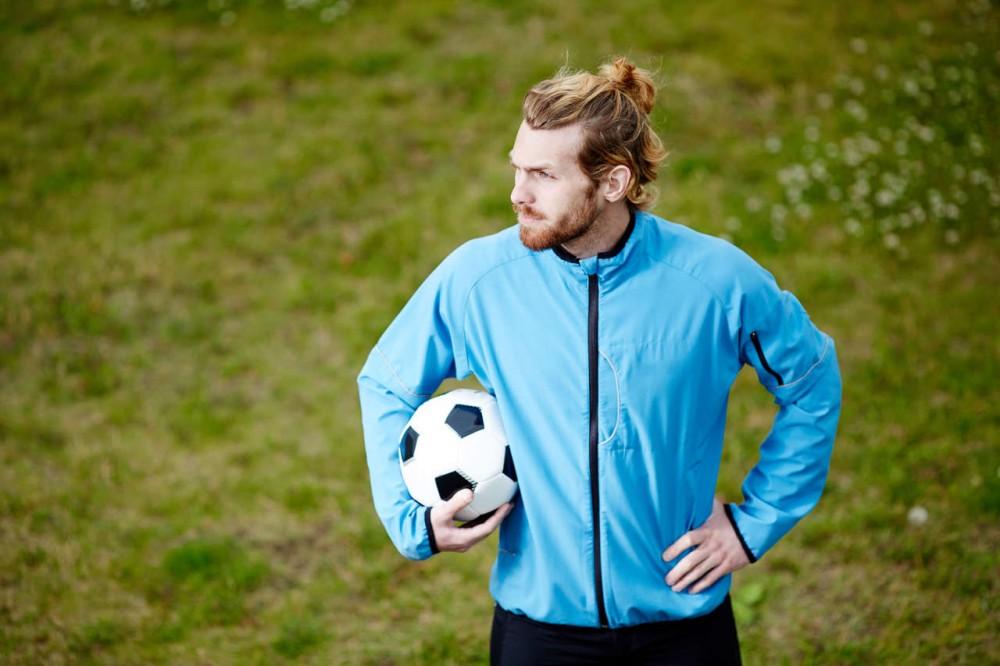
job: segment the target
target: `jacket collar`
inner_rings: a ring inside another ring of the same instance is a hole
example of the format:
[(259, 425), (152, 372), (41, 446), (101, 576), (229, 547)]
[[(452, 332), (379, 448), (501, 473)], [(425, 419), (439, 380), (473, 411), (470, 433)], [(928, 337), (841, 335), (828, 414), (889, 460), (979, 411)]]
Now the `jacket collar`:
[(572, 254), (560, 245), (551, 248), (551, 256), (558, 258), (557, 263), (582, 276), (590, 275), (596, 273), (603, 276), (625, 263), (637, 244), (639, 235), (636, 231), (637, 223), (641, 225), (641, 218), (644, 213), (630, 206), (630, 215), (627, 227), (613, 247), (594, 256), (581, 259)]

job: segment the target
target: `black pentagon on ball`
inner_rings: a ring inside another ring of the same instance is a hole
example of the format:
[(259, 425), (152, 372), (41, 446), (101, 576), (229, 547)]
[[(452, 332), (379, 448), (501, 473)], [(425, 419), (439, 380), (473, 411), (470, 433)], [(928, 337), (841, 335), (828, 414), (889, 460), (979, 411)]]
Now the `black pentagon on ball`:
[(505, 447), (505, 452), (503, 470), (504, 475), (516, 482), (517, 478), (516, 472), (512, 458), (511, 452), (509, 446)]
[(465, 437), (484, 429), (484, 424), (482, 412), (478, 407), (470, 405), (456, 404), (452, 409), (446, 419), (446, 423), (461, 437)]
[(401, 440), (399, 448), (400, 456), (403, 463), (407, 462), (413, 457), (419, 434), (412, 427), (408, 427)]
[(436, 477), (435, 481), (439, 495), (445, 501), (450, 500), (453, 495), (462, 489), (467, 488), (474, 491), (476, 484), (472, 481), (457, 471), (453, 471), (443, 475)]

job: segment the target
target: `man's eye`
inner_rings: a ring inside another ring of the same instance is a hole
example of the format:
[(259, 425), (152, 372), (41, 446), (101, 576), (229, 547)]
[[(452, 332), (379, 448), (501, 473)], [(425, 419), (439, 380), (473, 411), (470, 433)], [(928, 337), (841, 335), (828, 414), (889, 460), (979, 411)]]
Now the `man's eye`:
[(553, 177), (551, 173), (544, 171), (540, 171), (539, 173), (543, 178), (550, 179)]

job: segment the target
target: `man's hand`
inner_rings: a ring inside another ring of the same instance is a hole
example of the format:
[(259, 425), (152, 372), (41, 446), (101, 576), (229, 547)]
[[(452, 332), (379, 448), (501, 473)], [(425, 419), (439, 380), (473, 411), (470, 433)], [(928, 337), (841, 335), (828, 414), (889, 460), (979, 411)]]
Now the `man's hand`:
[(454, 515), (471, 502), (473, 498), (473, 491), (464, 489), (454, 495), (450, 500), (431, 509), (430, 519), (434, 534), (435, 541), (439, 551), (465, 552), (471, 547), (491, 534), (508, 514), (513, 507), (512, 503), (507, 503), (498, 508), (488, 519), (480, 524), (465, 528), (454, 525)]
[(671, 570), (665, 579), (675, 592), (680, 592), (693, 583), (698, 582), (689, 592), (698, 593), (715, 583), (718, 579), (749, 564), (748, 559), (729, 519), (726, 517), (722, 502), (716, 497), (713, 502), (713, 509), (709, 518), (702, 526), (683, 535), (663, 553), (663, 559), (668, 562), (679, 556), (685, 549), (695, 548)]

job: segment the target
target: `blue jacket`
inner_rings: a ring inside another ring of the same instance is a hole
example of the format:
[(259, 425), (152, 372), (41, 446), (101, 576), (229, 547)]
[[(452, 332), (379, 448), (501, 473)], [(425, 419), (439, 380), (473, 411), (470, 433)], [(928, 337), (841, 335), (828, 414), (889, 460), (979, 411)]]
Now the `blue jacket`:
[(462, 244), (431, 273), (377, 342), (358, 378), (367, 456), (376, 510), (396, 547), (408, 558), (424, 560), (436, 552), (427, 509), (407, 495), (397, 459), (398, 438), (411, 414), (446, 378), (474, 376), (498, 401), (520, 485), (513, 510), (502, 524), (489, 590), (501, 607), (543, 622), (614, 627), (701, 615), (717, 607), (730, 588), (728, 574), (699, 594), (673, 592), (663, 578), (683, 557), (666, 564), (660, 554), (680, 536), (703, 523), (711, 513), (721, 458), (729, 390), (743, 364), (750, 364), (779, 407), (773, 425), (743, 485), (744, 502), (725, 506), (751, 561), (759, 558), (816, 505), (825, 483), (840, 411), (841, 379), (833, 340), (813, 324), (796, 297), (779, 287), (771, 274), (735, 245), (641, 211), (634, 211), (627, 231), (614, 249), (580, 261), (563, 250), (530, 251), (521, 244), (516, 226)]

